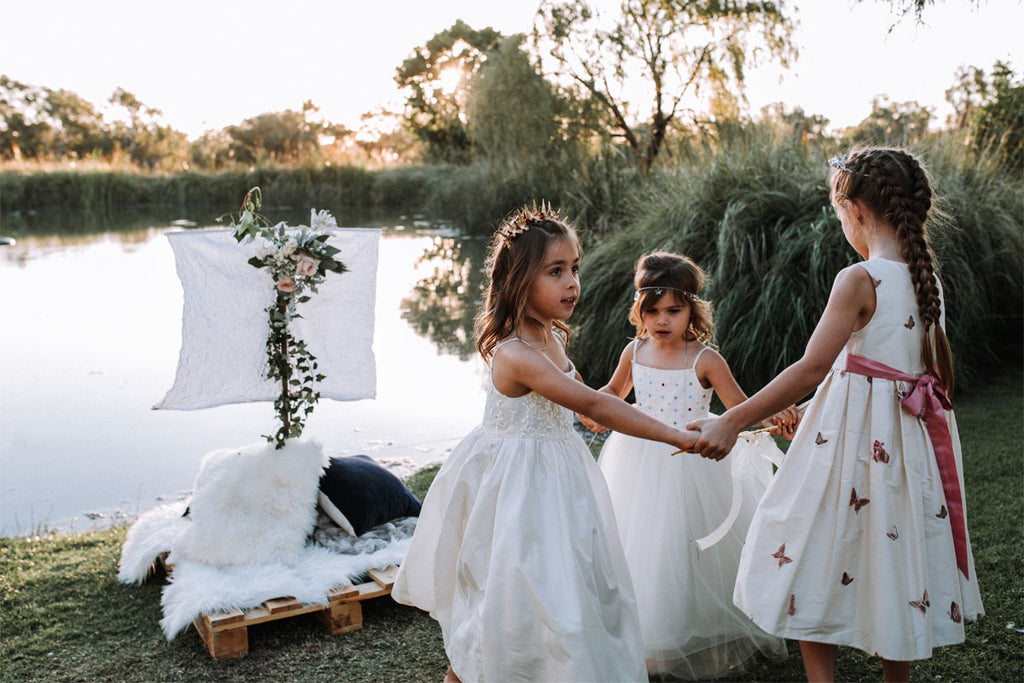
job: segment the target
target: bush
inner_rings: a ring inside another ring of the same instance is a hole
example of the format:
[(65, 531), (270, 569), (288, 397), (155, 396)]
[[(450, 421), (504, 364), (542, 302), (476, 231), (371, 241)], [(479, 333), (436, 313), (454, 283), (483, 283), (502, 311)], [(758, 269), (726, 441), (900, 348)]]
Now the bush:
[[(703, 266), (711, 278), (705, 296), (714, 302), (718, 343), (742, 386), (752, 392), (800, 357), (824, 307), (837, 271), (860, 259), (845, 241), (839, 222), (829, 206), (826, 166), (823, 153), (786, 145), (766, 145), (754, 135), (706, 156), (702, 162), (663, 170), (647, 187), (644, 203), (637, 203), (624, 228), (598, 243), (583, 259), (583, 294), (578, 312), (572, 354), (585, 377), (598, 387), (610, 376), (622, 347), (634, 334), (626, 316), (632, 299), (634, 262), (644, 252), (660, 249), (686, 254)], [(990, 366), (1021, 358), (1022, 265), (1021, 189), (992, 164), (975, 163), (942, 147), (919, 152), (932, 167), (935, 188), (942, 197), (946, 217), (933, 223), (934, 244), (947, 298), (947, 323), (960, 384), (971, 384)]]

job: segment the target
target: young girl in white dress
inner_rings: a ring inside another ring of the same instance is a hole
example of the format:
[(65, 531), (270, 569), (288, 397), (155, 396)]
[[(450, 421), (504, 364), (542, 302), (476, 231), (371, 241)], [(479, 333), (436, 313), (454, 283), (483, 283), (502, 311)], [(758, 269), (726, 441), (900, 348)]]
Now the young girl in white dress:
[(743, 551), (734, 596), (735, 603), (767, 632), (800, 640), (808, 680), (832, 681), (837, 644), (851, 646), (880, 656), (886, 681), (908, 681), (911, 660), (930, 658), (934, 647), (964, 642), (964, 621), (980, 617), (983, 612), (967, 529), (960, 446), (949, 398), (953, 383), (951, 356), (944, 331), (943, 299), (926, 238), (925, 223), (931, 204), (931, 184), (916, 158), (902, 150), (869, 148), (831, 158), (831, 199), (849, 244), (866, 260), (839, 272), (827, 305), (802, 358), (748, 400), (717, 418), (695, 424), (703, 432), (697, 447), (709, 458), (723, 457), (741, 427), (817, 389), (784, 460), (755, 513)]
[(690, 448), (696, 435), (659, 422), (622, 401), (583, 385), (565, 351), (565, 341), (553, 329), (569, 335), (565, 323), (580, 296), (578, 240), (570, 225), (544, 206), (517, 211), (500, 229), (491, 248), (488, 292), (478, 325), (478, 350), (491, 366), (483, 422), (455, 448), (438, 473), (426, 496), (411, 545), (391, 592), (396, 601), (426, 610), (439, 621), (450, 666), (446, 681), (647, 681), (633, 589), (603, 477), (588, 449), (573, 427), (574, 410), (621, 431), (662, 441), (665, 459), (677, 448)]
[[(730, 464), (684, 456), (665, 458), (662, 445), (616, 432), (606, 440), (598, 463), (607, 481), (620, 534), (636, 592), (648, 673), (667, 674), (689, 680), (704, 680), (740, 670), (758, 653), (777, 660), (787, 655), (784, 641), (763, 632), (732, 604), (732, 592), (742, 544), (753, 511), (771, 476), (771, 462), (741, 440), (732, 452), (744, 502), (729, 532), (712, 546), (700, 551), (695, 541), (710, 534), (728, 517), (734, 493)], [(707, 415), (713, 391), (727, 408), (746, 399), (722, 355), (708, 346), (713, 330), (711, 305), (697, 297), (705, 282), (705, 274), (690, 258), (658, 251), (639, 258), (635, 276), (636, 296), (629, 315), (638, 336), (624, 348), (612, 378), (600, 391), (624, 398), (633, 389), (639, 410), (677, 427)], [(767, 434), (758, 445), (773, 450), (777, 460), (783, 456)], [(775, 421), (792, 424), (797, 416), (793, 410), (779, 415)]]

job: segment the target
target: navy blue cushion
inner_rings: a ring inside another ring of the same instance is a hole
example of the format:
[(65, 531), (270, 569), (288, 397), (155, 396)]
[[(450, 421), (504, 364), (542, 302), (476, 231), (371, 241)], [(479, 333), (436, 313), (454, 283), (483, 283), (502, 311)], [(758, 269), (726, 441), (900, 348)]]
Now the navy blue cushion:
[(421, 503), (406, 485), (395, 475), (366, 455), (355, 455), (344, 457), (332, 457), (319, 482), (319, 489), (348, 521), (357, 535), (386, 522), (399, 518), (420, 515)]

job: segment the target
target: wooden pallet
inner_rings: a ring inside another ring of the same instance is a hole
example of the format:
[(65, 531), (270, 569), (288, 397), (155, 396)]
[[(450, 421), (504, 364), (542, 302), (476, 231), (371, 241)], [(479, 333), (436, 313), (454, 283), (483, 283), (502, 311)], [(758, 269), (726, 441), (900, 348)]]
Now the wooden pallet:
[[(304, 604), (292, 597), (284, 597), (267, 600), (258, 606), (243, 610), (231, 610), (201, 615), (194, 620), (193, 625), (213, 658), (224, 659), (237, 657), (248, 652), (248, 626), (310, 613), (315, 614), (332, 634), (344, 633), (362, 628), (362, 601), (373, 598), (390, 595), (398, 569), (395, 565), (382, 569), (372, 569), (368, 571), (369, 580), (363, 583), (334, 589), (329, 592), (327, 604)], [(173, 566), (166, 564), (162, 555), (158, 560), (167, 573), (171, 573)]]

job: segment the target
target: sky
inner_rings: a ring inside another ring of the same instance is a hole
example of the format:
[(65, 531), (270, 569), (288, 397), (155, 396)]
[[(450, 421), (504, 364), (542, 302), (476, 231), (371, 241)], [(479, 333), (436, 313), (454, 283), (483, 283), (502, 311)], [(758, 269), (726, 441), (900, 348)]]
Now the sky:
[[(283, 3), (266, 0), (178, 0), (174, 4), (131, 0), (5, 0), (0, 14), (4, 27), (0, 41), (0, 73), (23, 83), (72, 91), (100, 107), (118, 87), (133, 93), (146, 106), (161, 110), (165, 122), (195, 138), (208, 129), (220, 129), (265, 112), (299, 109), (311, 99), (325, 119), (357, 129), (362, 114), (403, 101), (394, 81), (395, 70), (413, 50), (460, 18), (475, 28), (492, 27), (506, 34), (531, 30), (538, 0), (292, 0)], [(752, 113), (775, 101), (829, 118), (832, 128), (854, 125), (871, 112), (871, 99), (878, 95), (931, 106), (941, 124), (950, 110), (944, 98), (959, 66), (970, 65), (989, 71), (996, 60), (1008, 61), (1018, 75), (1024, 70), (1020, 29), (1024, 24), (1024, 4), (1018, 0), (940, 0), (925, 9), (923, 26), (909, 16), (899, 19), (888, 0), (789, 0), (786, 5), (798, 22), (794, 40), (800, 55), (788, 71), (770, 66), (747, 74), (747, 95)], [(618, 0), (596, 0), (597, 7), (614, 9)]]

